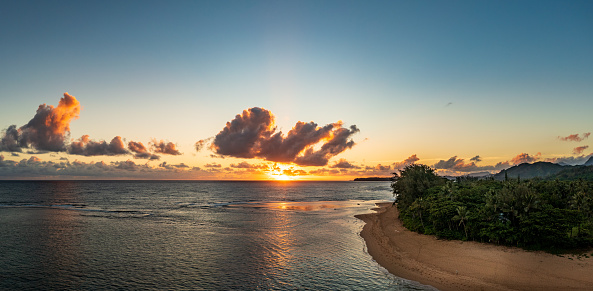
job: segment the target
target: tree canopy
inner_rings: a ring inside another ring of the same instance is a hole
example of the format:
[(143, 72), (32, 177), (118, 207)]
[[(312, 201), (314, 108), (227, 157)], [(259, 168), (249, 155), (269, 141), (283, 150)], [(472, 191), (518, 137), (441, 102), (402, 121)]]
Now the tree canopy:
[(442, 238), (451, 239), (470, 240), (552, 251), (556, 251), (593, 246), (593, 182), (578, 180), (569, 181), (530, 179), (510, 179), (501, 181), (463, 177), (450, 181), (438, 176), (433, 169), (425, 165), (416, 164), (406, 167), (400, 171), (399, 175), (395, 173), (392, 186), (402, 221), (408, 229), (426, 234), (436, 235)]

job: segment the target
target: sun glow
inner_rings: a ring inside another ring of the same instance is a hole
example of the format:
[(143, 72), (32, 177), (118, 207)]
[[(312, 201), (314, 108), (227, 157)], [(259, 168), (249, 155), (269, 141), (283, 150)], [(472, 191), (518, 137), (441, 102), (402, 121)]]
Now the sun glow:
[(288, 181), (293, 179), (294, 178), (284, 174), (278, 174), (276, 175), (272, 174), (272, 178), (276, 179), (274, 180), (284, 181)]
[(292, 172), (293, 174), (293, 168), (290, 167), (286, 165), (282, 165), (276, 164), (272, 167), (272, 170), (268, 172), (268, 175), (271, 179), (279, 181), (290, 181), (296, 179), (296, 176), (291, 174)]

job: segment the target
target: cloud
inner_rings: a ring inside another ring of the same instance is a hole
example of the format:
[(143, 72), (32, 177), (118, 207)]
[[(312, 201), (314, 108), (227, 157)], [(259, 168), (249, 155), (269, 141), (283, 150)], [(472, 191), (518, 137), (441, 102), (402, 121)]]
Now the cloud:
[(573, 154), (578, 155), (582, 154), (585, 150), (589, 148), (589, 146), (587, 145), (583, 146), (580, 146), (573, 149)]
[(230, 156), (240, 158), (259, 158), (274, 162), (293, 163), (303, 166), (325, 166), (330, 158), (352, 147), (355, 143), (349, 138), (360, 130), (354, 125), (349, 128), (342, 127), (342, 122), (333, 123), (320, 127), (314, 122), (305, 123), (300, 121), (285, 135), (281, 132), (276, 131), (274, 115), (268, 110), (258, 107), (254, 107), (243, 111), (227, 124), (214, 138), (211, 148), (217, 154), (223, 156)]
[(570, 165), (581, 165), (585, 163), (593, 154), (588, 154), (590, 155), (570, 156), (552, 158), (548, 158), (544, 160), (547, 162), (551, 162), (554, 163)]
[[(159, 163), (159, 167), (171, 170), (181, 169), (188, 168), (190, 167), (183, 163), (181, 163), (176, 165), (174, 164), (169, 164), (165, 161), (160, 164)], [(197, 168), (198, 170), (200, 169), (198, 168)]]
[(476, 171), (478, 167), (476, 165), (474, 162), (466, 163), (465, 164), (464, 159), (458, 159), (457, 156), (453, 156), (447, 160), (441, 160), (433, 165), (432, 167), (436, 169), (452, 170), (457, 171), (465, 172)]
[(88, 135), (84, 135), (80, 138), (72, 142), (69, 147), (68, 152), (75, 155), (90, 156), (107, 155), (111, 156), (118, 155), (123, 155), (131, 153), (126, 149), (121, 137), (119, 136), (114, 137), (109, 143), (102, 140), (98, 142), (90, 139)]
[[(28, 150), (27, 153), (32, 154), (47, 152), (57, 152), (64, 151), (76, 155), (88, 156), (109, 155), (109, 156), (131, 154), (126, 148), (120, 136), (116, 136), (108, 143), (102, 140), (98, 141), (90, 139), (89, 135), (84, 135), (80, 138), (67, 144), (70, 134), (70, 122), (79, 117), (81, 106), (78, 99), (65, 92), (57, 107), (50, 105), (43, 104), (39, 106), (35, 115), (27, 124), (17, 129), (16, 125), (9, 126), (2, 134), (0, 141), (0, 151), (6, 151), (14, 153), (23, 152), (23, 148), (37, 150), (35, 151)], [(173, 142), (157, 141), (153, 139), (152, 148), (156, 153), (175, 155), (181, 155)], [(131, 142), (127, 144), (136, 158), (159, 159), (159, 155), (151, 154), (141, 142)]]
[(15, 125), (9, 126), (0, 140), (0, 150), (14, 152), (22, 152), (22, 148), (28, 148), (30, 147), (39, 151), (66, 151), (66, 147), (65, 142), (69, 136), (70, 132), (69, 124), (74, 119), (78, 119), (81, 108), (80, 104), (74, 96), (64, 93), (57, 107), (50, 105), (43, 104), (39, 106), (35, 115), (27, 124), (17, 129)]
[[(511, 166), (508, 161), (504, 162), (500, 162), (494, 165), (495, 166), (490, 165), (484, 166), (479, 166), (473, 161), (469, 163), (465, 163), (465, 160), (460, 158), (458, 160), (457, 156), (453, 156), (447, 160), (441, 160), (433, 165), (432, 167), (438, 170), (442, 170), (467, 173), (467, 172), (484, 171), (495, 171), (505, 169)], [(516, 159), (522, 155), (520, 155), (514, 158)], [(477, 156), (469, 160), (471, 160), (480, 156)]]
[(104, 178), (127, 179), (194, 179), (199, 177), (204, 178), (213, 178), (213, 174), (202, 171), (197, 167), (192, 168), (182, 163), (175, 165), (171, 165), (152, 167), (147, 164), (136, 164), (132, 161), (112, 162), (108, 164), (102, 161), (86, 163), (76, 160), (72, 162), (64, 161), (44, 161), (34, 156), (28, 159), (23, 159), (18, 162), (7, 160), (0, 154), (0, 179), (28, 178), (39, 179), (57, 178), (61, 179), (68, 178), (80, 178), (85, 179)]
[(391, 169), (389, 165), (385, 166), (381, 165), (383, 164), (379, 164), (377, 165), (373, 168), (370, 169), (372, 169), (380, 171), (390, 171)]
[(394, 170), (398, 170), (402, 169), (407, 166), (412, 164), (419, 160), (419, 159), (416, 154), (413, 155), (400, 162), (393, 163), (393, 168)]
[(181, 155), (182, 153), (177, 150), (176, 145), (172, 142), (166, 142), (162, 140), (158, 141), (154, 138), (151, 143), (151, 146), (154, 152), (157, 153), (171, 155)]
[(475, 163), (482, 160), (480, 156), (475, 156), (471, 158), (469, 163), (466, 163), (464, 159), (458, 158), (455, 155), (447, 160), (441, 160), (433, 165), (432, 167), (440, 171), (441, 175), (443, 173), (455, 175), (457, 174), (464, 173), (482, 171), (498, 171), (509, 168), (513, 165), (516, 165), (524, 163), (532, 163), (541, 159), (541, 153), (538, 153), (532, 156), (526, 153), (519, 154), (508, 161), (498, 163), (494, 165), (479, 166)]
[(333, 175), (340, 174), (340, 171), (337, 169), (331, 169), (331, 170), (324, 168), (320, 168), (315, 170), (309, 171), (310, 176), (311, 175), (316, 175), (320, 176), (329, 175)]
[(584, 140), (588, 138), (591, 134), (590, 132), (586, 132), (585, 134), (584, 132), (582, 137), (579, 136), (579, 134), (572, 134), (568, 136), (564, 137), (558, 136), (558, 140), (559, 139), (563, 141), (572, 141), (579, 142)]
[(283, 170), (282, 169), (282, 174), (286, 175), (287, 176), (302, 176), (307, 175), (309, 174), (305, 171), (300, 169), (295, 169), (291, 167), (291, 168)]
[(230, 166), (231, 168), (244, 169), (266, 169), (270, 168), (266, 165), (265, 164), (255, 165), (250, 164), (244, 161), (238, 164), (231, 164)]
[(525, 163), (532, 163), (540, 159), (541, 158), (541, 154), (539, 151), (536, 155), (532, 156), (526, 153), (522, 153), (511, 159), (510, 162), (515, 165)]
[(126, 160), (128, 161), (118, 161), (114, 162), (115, 165), (117, 169), (120, 169), (130, 171), (134, 171), (137, 169), (137, 165), (132, 161), (130, 160)]
[(332, 168), (350, 169), (360, 169), (361, 167), (354, 165), (349, 162), (345, 159), (341, 159), (329, 167)]
[(321, 149), (316, 151), (313, 147), (310, 147), (305, 150), (302, 156), (297, 156), (293, 163), (304, 166), (325, 166), (330, 158), (348, 149), (352, 148), (355, 144), (353, 140), (349, 139), (352, 135), (360, 131), (354, 124), (348, 129), (342, 127), (342, 122), (331, 124), (333, 127), (329, 137), (321, 147)]
[(129, 141), (128, 146), (129, 150), (135, 153), (134, 157), (140, 159), (157, 160), (161, 158), (157, 155), (150, 153), (146, 147), (140, 142)]
[(205, 166), (203, 167), (210, 168), (220, 168), (222, 167), (221, 164), (210, 163), (210, 164), (203, 165)]
[(0, 139), (0, 151), (17, 152), (22, 152), (21, 146), (19, 144), (19, 131), (16, 127), (16, 125), (11, 125), (5, 130), (3, 136), (2, 134), (2, 139)]
[(206, 144), (210, 139), (204, 139), (197, 141), (195, 144), (195, 148), (197, 152), (199, 152), (204, 148)]

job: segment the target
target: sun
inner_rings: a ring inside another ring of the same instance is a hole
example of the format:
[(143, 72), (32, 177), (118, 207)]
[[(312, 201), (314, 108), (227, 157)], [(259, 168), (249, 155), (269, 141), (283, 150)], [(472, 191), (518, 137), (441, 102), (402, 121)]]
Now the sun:
[(292, 180), (292, 177), (289, 176), (284, 174), (273, 174), (272, 177), (273, 178), (276, 180), (281, 181), (287, 181)]

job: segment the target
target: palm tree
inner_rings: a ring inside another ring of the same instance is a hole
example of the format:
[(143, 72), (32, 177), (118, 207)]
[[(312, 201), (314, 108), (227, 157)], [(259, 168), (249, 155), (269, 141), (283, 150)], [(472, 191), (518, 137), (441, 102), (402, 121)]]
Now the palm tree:
[(464, 230), (466, 239), (468, 239), (467, 229), (466, 224), (467, 219), (468, 221), (469, 212), (470, 214), (469, 210), (467, 210), (466, 206), (458, 206), (457, 209), (457, 215), (456, 215), (451, 219), (454, 221), (459, 221), (459, 226), (463, 225)]

